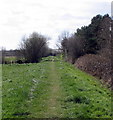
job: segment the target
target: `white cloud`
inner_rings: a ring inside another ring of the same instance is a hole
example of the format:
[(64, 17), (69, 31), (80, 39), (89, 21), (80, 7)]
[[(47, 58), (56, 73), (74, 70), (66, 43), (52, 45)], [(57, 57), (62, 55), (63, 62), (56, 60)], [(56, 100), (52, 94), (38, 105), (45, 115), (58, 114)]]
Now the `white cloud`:
[(17, 48), (17, 46), (24, 34), (28, 34), (33, 32), (34, 31), (47, 35), (48, 35), (52, 38), (50, 42), (51, 47), (55, 46), (55, 44), (57, 37), (60, 33), (61, 31), (66, 30), (73, 32), (79, 27), (89, 24), (92, 17), (98, 14), (102, 14), (103, 15), (107, 13), (111, 14), (110, 13), (110, 2), (112, 1), (104, 0), (96, 0), (94, 1), (88, 0), (42, 0), (1, 0), (0, 3), (0, 16), (1, 14), (0, 21), (0, 43), (2, 43), (0, 46), (6, 46), (7, 49), (13, 49)]

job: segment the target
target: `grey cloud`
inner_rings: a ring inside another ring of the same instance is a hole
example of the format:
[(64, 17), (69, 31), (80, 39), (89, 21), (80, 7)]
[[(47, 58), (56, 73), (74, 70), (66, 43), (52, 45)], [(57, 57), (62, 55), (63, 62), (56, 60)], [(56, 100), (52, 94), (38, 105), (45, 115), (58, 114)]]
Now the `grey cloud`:
[(31, 3), (30, 5), (35, 7), (39, 7), (44, 8), (46, 6), (44, 4), (38, 3)]
[(19, 28), (22, 24), (23, 26), (25, 22), (26, 24), (26, 21), (28, 18), (24, 16), (24, 19), (21, 18), (21, 19), (18, 17), (14, 18), (16, 17), (10, 17), (8, 18), (6, 23), (2, 24), (5, 26), (12, 28), (12, 27)]
[(77, 15), (67, 14), (65, 14), (59, 17), (60, 20), (78, 20), (81, 19), (79, 20), (83, 19), (87, 19), (85, 18), (89, 19), (91, 17), (87, 16)]
[(11, 11), (13, 15), (19, 15), (24, 13), (24, 11), (18, 11), (14, 10), (16, 11), (13, 10)]
[(102, 15), (106, 14), (110, 14), (111, 12), (111, 7), (110, 9), (111, 5), (110, 2), (97, 2), (93, 4), (90, 6), (90, 8), (92, 15), (97, 14), (102, 14)]
[[(31, 30), (35, 30), (38, 32), (46, 33), (53, 37), (51, 38), (53, 39), (57, 39), (57, 35), (61, 33), (63, 30), (67, 30), (71, 32), (75, 32), (77, 28), (79, 28), (82, 26), (90, 24), (91, 18), (98, 14), (104, 14), (112, 12), (110, 10), (110, 6), (111, 6), (109, 2), (103, 2), (99, 0), (98, 1), (96, 0), (93, 1), (89, 0), (84, 0), (84, 2), (81, 1), (81, 5), (80, 3), (78, 7), (75, 0), (69, 0), (69, 4), (71, 2), (74, 4), (70, 4), (70, 7), (66, 2), (66, 0), (60, 0), (65, 2), (62, 2), (67, 4), (65, 4), (59, 5), (60, 1), (59, 3), (58, 1), (56, 5), (54, 1), (47, 0), (48, 3), (44, 3), (46, 2), (42, 0), (38, 1), (40, 0), (14, 0), (8, 1), (10, 0), (3, 0), (8, 2), (5, 3), (4, 1), (4, 7), (6, 4), (8, 8), (3, 11), (4, 12), (7, 10), (9, 14), (5, 14), (7, 15), (6, 19), (2, 19), (5, 21), (7, 19), (6, 23), (4, 24), (3, 25), (1, 29), (9, 30), (8, 32), (12, 34), (16, 31), (17, 33), (17, 35), (14, 34), (15, 37), (14, 42), (16, 38), (18, 39), (24, 33), (28, 34), (28, 33), (33, 31)], [(10, 39), (13, 40), (13, 38)], [(12, 3), (10, 2), (13, 1)], [(18, 9), (15, 8), (17, 7)], [(3, 16), (4, 18), (4, 13)], [(8, 34), (6, 37), (7, 38)], [(52, 1), (52, 5), (51, 3)], [(11, 15), (10, 13), (11, 11)]]

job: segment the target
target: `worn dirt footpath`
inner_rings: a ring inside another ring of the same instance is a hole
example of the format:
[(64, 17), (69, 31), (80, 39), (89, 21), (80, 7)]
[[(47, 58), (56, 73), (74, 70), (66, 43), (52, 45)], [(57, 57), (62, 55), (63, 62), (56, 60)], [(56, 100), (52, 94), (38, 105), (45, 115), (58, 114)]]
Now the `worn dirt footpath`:
[(49, 97), (47, 103), (47, 112), (45, 113), (45, 117), (50, 117), (48, 118), (53, 117), (59, 117), (57, 116), (61, 117), (62, 115), (61, 105), (60, 100), (62, 97), (62, 93), (60, 85), (60, 79), (58, 73), (57, 73), (54, 61), (50, 63), (50, 76), (49, 77), (51, 84)]

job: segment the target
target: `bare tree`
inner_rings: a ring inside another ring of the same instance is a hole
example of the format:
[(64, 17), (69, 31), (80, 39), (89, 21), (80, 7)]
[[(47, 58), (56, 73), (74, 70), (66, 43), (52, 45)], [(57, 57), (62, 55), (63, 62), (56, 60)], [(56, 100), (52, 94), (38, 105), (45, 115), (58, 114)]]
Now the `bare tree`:
[(70, 35), (69, 32), (65, 31), (64, 30), (61, 34), (61, 35), (58, 36), (58, 41), (60, 44), (61, 45), (57, 44), (57, 45), (60, 49), (60, 51), (61, 49), (63, 53), (66, 61), (67, 61), (68, 55), (68, 39)]
[(39, 62), (40, 59), (42, 59), (40, 58), (44, 56), (45, 52), (47, 52), (47, 38), (35, 32), (33, 33), (27, 38), (24, 37), (21, 43), (20, 48), (25, 58), (28, 62), (33, 62), (31, 63)]
[(68, 46), (67, 44), (68, 52), (68, 56), (69, 60), (73, 65), (75, 62), (75, 60), (83, 54), (83, 44), (81, 40), (76, 37), (77, 36), (73, 34), (68, 40)]
[(67, 61), (71, 61), (69, 62), (74, 63), (77, 57), (78, 58), (80, 56), (81, 56), (83, 49), (83, 43), (82, 39), (80, 39), (74, 34), (70, 34), (67, 32), (63, 32), (59, 38), (61, 43), (61, 47), (64, 55), (65, 56), (65, 60)]

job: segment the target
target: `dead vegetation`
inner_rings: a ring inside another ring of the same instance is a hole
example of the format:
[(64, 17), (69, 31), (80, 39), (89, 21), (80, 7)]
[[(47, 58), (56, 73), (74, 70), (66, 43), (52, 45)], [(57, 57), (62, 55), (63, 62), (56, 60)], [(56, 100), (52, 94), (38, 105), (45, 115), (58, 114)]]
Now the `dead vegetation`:
[(111, 67), (111, 60), (104, 57), (100, 55), (86, 54), (88, 55), (85, 55), (77, 59), (76, 63), (75, 61), (75, 66), (82, 70), (87, 72), (92, 75), (99, 78), (99, 79), (103, 79), (101, 80), (106, 83), (110, 88), (111, 86), (111, 77), (113, 74), (113, 69)]

